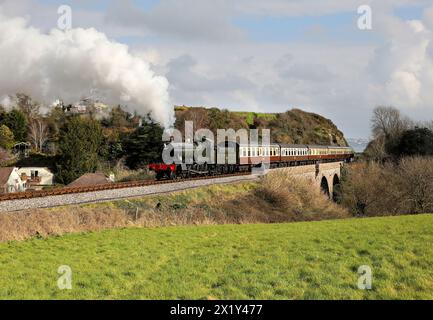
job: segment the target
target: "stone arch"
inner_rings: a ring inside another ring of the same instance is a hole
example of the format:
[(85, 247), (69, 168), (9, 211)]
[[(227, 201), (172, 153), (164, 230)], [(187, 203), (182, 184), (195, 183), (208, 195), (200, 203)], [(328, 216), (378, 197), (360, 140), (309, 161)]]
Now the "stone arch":
[(327, 196), (330, 197), (330, 190), (327, 178), (324, 176), (323, 175), (320, 186), (321, 187), (321, 191)]
[(338, 174), (335, 174), (333, 178), (333, 185), (332, 190), (333, 190), (332, 194), (332, 198), (336, 203), (338, 200), (340, 185), (340, 178)]

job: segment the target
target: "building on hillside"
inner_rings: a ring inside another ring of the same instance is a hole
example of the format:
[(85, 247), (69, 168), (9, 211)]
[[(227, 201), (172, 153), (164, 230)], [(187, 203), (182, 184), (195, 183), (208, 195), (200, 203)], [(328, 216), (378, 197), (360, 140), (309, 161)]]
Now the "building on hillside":
[(54, 174), (46, 167), (23, 167), (18, 169), (18, 172), (20, 176), (22, 181), (26, 182), (27, 189), (36, 190), (41, 190), (45, 187), (53, 186), (54, 182)]
[(114, 183), (114, 177), (113, 175), (107, 176), (103, 173), (102, 172), (99, 172), (95, 173), (89, 173), (85, 174), (68, 185), (68, 187), (80, 187), (98, 185), (102, 185)]
[(26, 182), (22, 181), (17, 168), (11, 167), (6, 167), (4, 168), (0, 168), (0, 194), (22, 192), (26, 191)]

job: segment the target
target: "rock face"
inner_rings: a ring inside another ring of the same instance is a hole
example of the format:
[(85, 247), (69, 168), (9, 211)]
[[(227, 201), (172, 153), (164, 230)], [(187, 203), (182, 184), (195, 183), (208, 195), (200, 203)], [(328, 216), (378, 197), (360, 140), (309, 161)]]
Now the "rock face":
[(283, 113), (268, 114), (264, 113), (242, 112), (232, 112), (215, 108), (192, 108), (183, 106), (181, 107), (176, 107), (176, 128), (183, 132), (185, 121), (194, 121), (194, 129), (206, 128), (212, 130), (216, 135), (216, 130), (230, 128), (237, 130), (242, 128), (249, 129), (271, 129), (271, 138), (273, 142), (293, 144), (310, 144), (344, 146), (348, 146), (347, 142), (343, 134), (332, 121), (314, 113), (309, 113), (298, 109), (294, 109)]

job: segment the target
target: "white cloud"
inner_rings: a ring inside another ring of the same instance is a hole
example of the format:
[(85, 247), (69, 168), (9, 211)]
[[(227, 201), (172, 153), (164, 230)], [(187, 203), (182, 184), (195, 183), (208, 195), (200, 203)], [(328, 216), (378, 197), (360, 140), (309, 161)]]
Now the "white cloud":
[(433, 116), (433, 97), (431, 88), (433, 83), (433, 60), (428, 51), (433, 42), (433, 30), (429, 30), (423, 22), (417, 20), (404, 22), (396, 19), (389, 19), (389, 24), (383, 28), (388, 37), (386, 43), (379, 48), (371, 61), (370, 72), (370, 83), (372, 84), (370, 92), (370, 98), (372, 102), (387, 104), (391, 104), (409, 113), (416, 110)]
[(78, 28), (65, 32), (55, 29), (48, 33), (44, 33), (37, 29), (27, 25), (27, 21), (22, 18), (9, 18), (3, 15), (0, 11), (0, 97), (20, 93), (25, 93), (47, 105), (61, 97), (66, 103), (74, 103), (92, 90), (96, 90), (106, 103), (126, 105), (144, 115), (150, 113), (155, 120), (165, 125), (171, 125), (173, 113), (168, 92), (168, 83), (166, 78), (155, 75), (146, 61), (131, 54), (128, 46), (109, 40), (106, 35), (93, 29), (84, 29)]

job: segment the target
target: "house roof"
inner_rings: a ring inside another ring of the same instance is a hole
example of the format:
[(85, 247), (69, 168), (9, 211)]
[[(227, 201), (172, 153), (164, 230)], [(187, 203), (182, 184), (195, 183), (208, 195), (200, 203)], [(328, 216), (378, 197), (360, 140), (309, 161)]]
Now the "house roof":
[(113, 182), (103, 173), (99, 172), (95, 173), (89, 173), (85, 174), (68, 185), (68, 187), (79, 187), (97, 185), (109, 184)]
[(0, 168), (0, 185), (3, 186), (8, 182), (9, 178), (12, 173), (14, 169), (13, 167), (6, 167), (4, 168)]

